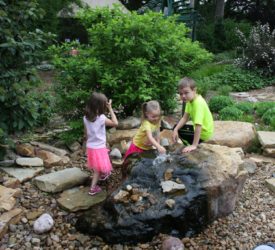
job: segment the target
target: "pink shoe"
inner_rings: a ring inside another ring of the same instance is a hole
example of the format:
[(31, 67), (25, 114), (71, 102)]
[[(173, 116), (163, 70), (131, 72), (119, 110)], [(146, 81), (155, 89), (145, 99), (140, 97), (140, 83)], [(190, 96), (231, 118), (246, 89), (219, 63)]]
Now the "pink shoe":
[(94, 195), (101, 192), (103, 190), (97, 185), (93, 187), (92, 186), (89, 192), (90, 195)]
[(102, 180), (106, 180), (111, 174), (111, 172), (102, 174), (101, 175), (99, 179)]

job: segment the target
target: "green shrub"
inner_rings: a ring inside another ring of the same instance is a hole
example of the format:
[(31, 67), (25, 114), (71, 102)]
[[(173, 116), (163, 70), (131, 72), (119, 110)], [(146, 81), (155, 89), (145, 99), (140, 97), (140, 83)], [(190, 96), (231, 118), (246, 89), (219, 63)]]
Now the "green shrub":
[(234, 92), (235, 91), (248, 91), (248, 90), (261, 88), (267, 85), (272, 82), (270, 78), (265, 78), (261, 77), (256, 73), (246, 70), (238, 68), (237, 67), (232, 65), (228, 65), (222, 72), (212, 75), (213, 76), (203, 78), (198, 80), (202, 85), (205, 84), (201, 82), (208, 82), (212, 89), (216, 89), (220, 86), (225, 86), (223, 85), (231, 86)]
[(226, 65), (222, 64), (220, 64), (208, 63), (203, 65), (196, 70), (195, 70), (190, 73), (190, 77), (191, 77), (196, 80), (205, 77), (209, 77), (216, 74), (221, 72), (225, 69)]
[(243, 111), (242, 111), (234, 106), (230, 106), (223, 108), (219, 113), (219, 119), (222, 120), (226, 121), (229, 120), (234, 121), (241, 120), (243, 115)]
[(259, 102), (255, 104), (256, 112), (256, 114), (260, 117), (262, 117), (266, 111), (270, 109), (275, 107), (275, 102)]
[(218, 95), (228, 96), (231, 91), (232, 93), (232, 87), (228, 85), (223, 85), (225, 86), (219, 86), (217, 90)]
[(215, 96), (211, 98), (209, 102), (209, 107), (212, 112), (217, 113), (222, 109), (228, 106), (232, 106), (234, 103), (231, 97), (227, 96)]
[(67, 44), (52, 47), (51, 52), (54, 56), (54, 63), (61, 73), (58, 78), (58, 83), (56, 91), (59, 97), (58, 105), (64, 114), (72, 120), (76, 121), (82, 116), (85, 102), (90, 94), (94, 90), (105, 93), (107, 97), (112, 99), (115, 108), (122, 108), (124, 116), (133, 114), (136, 109), (140, 109), (141, 103), (151, 99), (160, 100), (162, 109), (166, 111), (173, 110), (176, 104), (175, 100), (176, 88), (178, 80), (189, 72), (212, 59), (212, 55), (200, 47), (198, 43), (193, 43), (188, 37), (188, 29), (182, 24), (176, 23), (176, 17), (163, 18), (160, 13), (147, 13), (141, 16), (134, 13), (124, 13), (118, 9), (100, 8), (102, 9), (89, 9), (80, 14), (80, 19), (88, 31), (90, 41), (88, 46), (74, 44), (80, 53), (76, 56), (70, 56), (69, 51), (73, 45)]
[(243, 114), (253, 114), (254, 112), (254, 104), (250, 102), (238, 102), (240, 103), (235, 103), (234, 106), (240, 110), (241, 110), (245, 113)]
[(238, 33), (242, 43), (243, 52), (244, 56), (240, 58), (236, 61), (238, 65), (240, 65), (248, 69), (256, 70), (260, 71), (263, 75), (274, 76), (275, 74), (275, 29), (272, 31), (268, 23), (263, 25), (259, 23), (253, 27), (249, 35), (249, 36), (244, 35), (240, 30)]
[(274, 107), (269, 109), (263, 114), (262, 118), (263, 122), (267, 125), (271, 125), (273, 120), (275, 119), (275, 105)]

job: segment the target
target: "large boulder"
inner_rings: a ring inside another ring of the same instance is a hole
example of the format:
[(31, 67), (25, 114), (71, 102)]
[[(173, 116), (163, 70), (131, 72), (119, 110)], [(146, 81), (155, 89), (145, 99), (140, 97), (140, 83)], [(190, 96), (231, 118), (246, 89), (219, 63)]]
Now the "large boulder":
[[(94, 208), (81, 216), (78, 220), (76, 226), (81, 232), (101, 236), (106, 242), (115, 243), (132, 243), (150, 241), (154, 235), (161, 233), (171, 234), (178, 237), (189, 236), (200, 231), (209, 223), (219, 217), (227, 215), (233, 211), (248, 174), (244, 167), (240, 154), (237, 150), (224, 146), (205, 144), (201, 144), (197, 150), (188, 154), (181, 154), (181, 147), (171, 154), (156, 160), (153, 154), (140, 155), (141, 159), (135, 159), (133, 164), (127, 165), (130, 174), (117, 190), (112, 193), (102, 205)], [(163, 182), (168, 180), (173, 182), (173, 188), (167, 193), (163, 188)], [(181, 184), (179, 189), (175, 183)]]
[(254, 125), (250, 123), (246, 122), (232, 121), (215, 121), (214, 124), (214, 133), (213, 137), (209, 140), (208, 139), (207, 143), (214, 144), (231, 147), (240, 147), (244, 149), (248, 149), (249, 147), (253, 145), (253, 143), (257, 137), (256, 131)]

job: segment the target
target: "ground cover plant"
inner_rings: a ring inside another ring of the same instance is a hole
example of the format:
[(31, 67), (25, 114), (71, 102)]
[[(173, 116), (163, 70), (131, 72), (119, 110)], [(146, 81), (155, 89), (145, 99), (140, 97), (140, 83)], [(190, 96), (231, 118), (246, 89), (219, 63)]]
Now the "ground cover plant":
[[(163, 18), (162, 14), (149, 12), (143, 15), (132, 13), (125, 14), (119, 9), (110, 10), (106, 8), (83, 11), (79, 16), (80, 20), (87, 29), (90, 41), (88, 46), (72, 44), (65, 44), (53, 47), (50, 52), (54, 55), (54, 63), (60, 71), (56, 92), (60, 98), (59, 106), (66, 115), (72, 122), (76, 121), (81, 122), (80, 118), (83, 114), (84, 102), (93, 90), (104, 92), (107, 96), (113, 100), (114, 107), (119, 108), (124, 116), (133, 114), (134, 110), (140, 110), (140, 105), (145, 101), (152, 99), (160, 100), (162, 109), (169, 112), (175, 107), (176, 86), (179, 79), (187, 73), (212, 59), (212, 55), (200, 47), (199, 43), (191, 41), (188, 37), (188, 30), (184, 24), (178, 24), (175, 17)], [(78, 47), (78, 56), (70, 56), (68, 52), (72, 46)], [(78, 123), (73, 123), (76, 128)]]

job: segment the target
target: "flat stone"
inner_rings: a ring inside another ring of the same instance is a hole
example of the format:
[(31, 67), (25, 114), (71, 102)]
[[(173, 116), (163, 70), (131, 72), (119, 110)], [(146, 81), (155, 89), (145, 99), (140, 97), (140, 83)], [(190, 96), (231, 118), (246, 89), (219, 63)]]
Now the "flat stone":
[(275, 148), (275, 132), (269, 131), (257, 131), (258, 137), (260, 142), (264, 148)]
[(275, 158), (275, 148), (265, 148), (263, 154), (265, 156), (271, 157)]
[(213, 144), (217, 144), (222, 146), (235, 147), (239, 147), (247, 149), (248, 148), (252, 145), (256, 137), (256, 132), (255, 128), (253, 124), (247, 122), (229, 121), (214, 121), (214, 136), (205, 143)]
[(88, 194), (89, 190), (89, 187), (84, 187), (80, 188), (76, 188), (70, 189), (63, 192), (60, 197), (57, 201), (60, 207), (71, 212), (75, 212), (80, 210), (84, 210), (88, 209), (97, 204), (105, 200), (107, 196), (107, 195), (106, 191), (103, 191), (97, 194), (92, 196)]
[(18, 179), (21, 183), (33, 178), (33, 177), (45, 169), (42, 167), (23, 168), (7, 167), (1, 167), (0, 169), (1, 169), (5, 172), (11, 176), (12, 176)]
[(61, 156), (61, 157), (66, 155), (67, 153), (67, 151), (63, 149), (58, 148), (42, 143), (34, 141), (32, 141), (31, 144), (40, 148), (40, 149), (47, 150), (59, 156)]
[(29, 157), (33, 157), (35, 156), (35, 152), (34, 148), (31, 144), (25, 143), (27, 144), (17, 144), (16, 146), (16, 150), (17, 154), (18, 154), (22, 156)]
[(16, 203), (16, 199), (13, 197), (16, 196), (16, 193), (18, 193), (18, 190), (5, 187), (1, 185), (0, 186), (0, 211), (4, 210), (7, 211), (11, 210), (15, 205)]
[(269, 178), (271, 179), (267, 179), (266, 182), (267, 187), (273, 192), (275, 193), (275, 178)]
[(33, 181), (34, 184), (42, 191), (54, 193), (62, 191), (84, 183), (89, 177), (89, 175), (85, 173), (75, 166), (74, 168), (69, 168), (59, 171), (44, 175), (36, 177)]
[(62, 158), (59, 156), (49, 151), (43, 150), (38, 150), (37, 155), (39, 157), (43, 160), (45, 167), (49, 167), (62, 165)]
[(23, 209), (16, 208), (8, 212), (3, 213), (0, 217), (0, 239), (2, 238), (7, 231), (9, 226), (9, 224), (15, 224), (19, 222), (20, 220), (21, 215), (23, 211), (21, 210)]
[(22, 158), (17, 158), (16, 160), (16, 164), (20, 166), (31, 167), (42, 167), (43, 165), (43, 160), (37, 157), (32, 158), (24, 157), (20, 157)]

